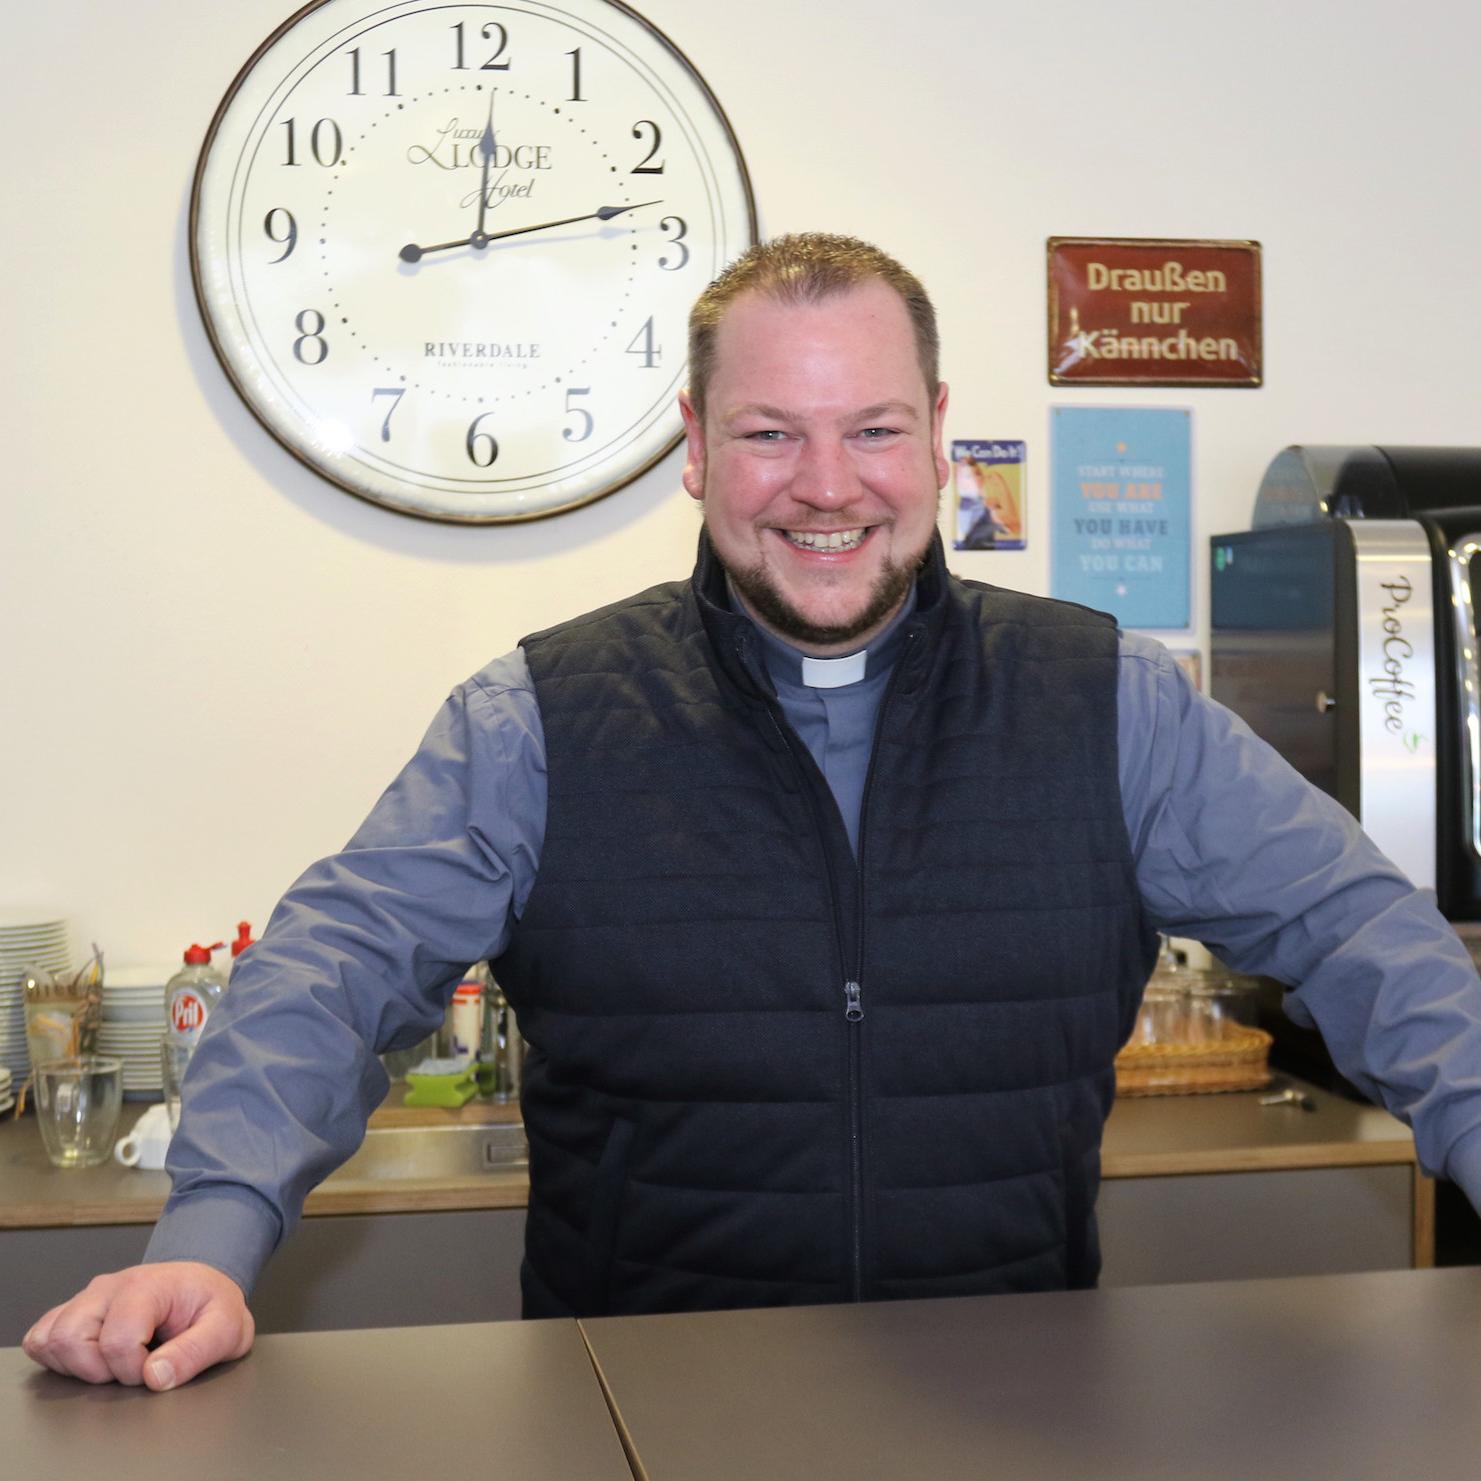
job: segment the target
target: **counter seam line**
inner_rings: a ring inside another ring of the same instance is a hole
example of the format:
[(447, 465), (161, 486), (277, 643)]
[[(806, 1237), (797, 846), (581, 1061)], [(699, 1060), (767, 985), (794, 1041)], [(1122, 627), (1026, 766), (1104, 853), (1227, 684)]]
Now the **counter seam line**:
[(621, 1415), (611, 1388), (598, 1360), (582, 1320), (577, 1318), (576, 1325), (608, 1409), (609, 1414), (635, 1481), (651, 1481), (639, 1457), (635, 1444), (624, 1420)]

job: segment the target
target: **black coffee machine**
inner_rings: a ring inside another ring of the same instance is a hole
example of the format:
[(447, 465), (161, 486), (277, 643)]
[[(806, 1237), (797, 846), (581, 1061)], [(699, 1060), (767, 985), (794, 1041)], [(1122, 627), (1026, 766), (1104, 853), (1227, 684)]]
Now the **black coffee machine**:
[[(1481, 954), (1481, 643), (1476, 616), (1481, 594), (1481, 447), (1291, 446), (1274, 458), (1259, 487), (1251, 530), (1211, 538), (1211, 693), (1286, 757), (1301, 773), (1348, 808), (1380, 846), (1421, 888), (1433, 890), (1442, 911)], [(1271, 1062), (1317, 1083), (1358, 1095), (1335, 1069), (1317, 1034), (1294, 1026), (1280, 1009), (1281, 988), (1270, 982), (1261, 991), (1260, 1023), (1275, 1036)]]
[(1481, 652), (1474, 597), (1481, 600), (1481, 449), (1420, 447), (1292, 447), (1274, 459), (1260, 486), (1251, 530), (1211, 539), (1211, 694), (1241, 716), (1307, 777), (1342, 802), (1417, 885), (1434, 890), (1443, 913), (1456, 922), (1481, 922)]

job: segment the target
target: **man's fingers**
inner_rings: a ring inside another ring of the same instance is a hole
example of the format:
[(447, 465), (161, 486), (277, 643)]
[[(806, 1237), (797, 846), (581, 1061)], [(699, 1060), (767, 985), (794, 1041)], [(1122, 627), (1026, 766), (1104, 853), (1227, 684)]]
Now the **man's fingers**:
[(96, 1336), (96, 1346), (110, 1377), (123, 1384), (134, 1386), (144, 1383), (144, 1364), (149, 1355), (149, 1344), (168, 1318), (170, 1310), (169, 1294), (153, 1282), (121, 1282), (114, 1293)]
[(34, 1361), (44, 1362), (42, 1355), (45, 1350), (52, 1323), (61, 1308), (57, 1306), (47, 1311), (36, 1321), (22, 1338), (22, 1348)]
[[(164, 1262), (97, 1277), (72, 1300), (43, 1314), (23, 1339), (23, 1348), (34, 1361), (57, 1372), (93, 1383), (115, 1381), (162, 1390), (183, 1384), (211, 1364), (245, 1355), (252, 1345), (254, 1325), (239, 1286), (213, 1267), (193, 1262)], [(156, 1335), (168, 1339), (152, 1354), (148, 1347)]]
[(32, 1359), (58, 1373), (94, 1383), (109, 1382), (113, 1375), (96, 1342), (109, 1304), (105, 1283), (108, 1277), (100, 1277), (70, 1301), (47, 1312), (25, 1336), (22, 1347)]
[(254, 1335), (254, 1322), (244, 1303), (213, 1302), (203, 1309), (193, 1324), (157, 1348), (142, 1364), (142, 1380), (152, 1390), (163, 1391), (179, 1386), (214, 1364), (242, 1357), (251, 1349)]

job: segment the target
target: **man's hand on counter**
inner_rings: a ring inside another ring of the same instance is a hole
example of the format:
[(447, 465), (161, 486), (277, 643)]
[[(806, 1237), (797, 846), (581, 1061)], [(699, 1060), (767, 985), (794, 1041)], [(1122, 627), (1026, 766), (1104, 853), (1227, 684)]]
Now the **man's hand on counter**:
[[(181, 1261), (146, 1264), (96, 1277), (77, 1296), (44, 1314), (24, 1337), (22, 1347), (34, 1361), (59, 1373), (93, 1383), (116, 1382), (163, 1391), (179, 1386), (214, 1364), (242, 1357), (252, 1348), (255, 1325), (240, 1287), (230, 1277), (203, 1263)], [(151, 1351), (150, 1344), (157, 1338), (161, 1344)]]

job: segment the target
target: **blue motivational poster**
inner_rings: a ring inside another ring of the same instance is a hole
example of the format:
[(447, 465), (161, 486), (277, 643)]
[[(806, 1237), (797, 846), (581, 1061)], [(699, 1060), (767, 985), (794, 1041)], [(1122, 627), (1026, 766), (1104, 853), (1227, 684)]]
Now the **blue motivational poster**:
[(1127, 628), (1187, 628), (1190, 620), (1190, 559), (1191, 411), (1178, 409), (1052, 407), (1051, 412), (1051, 595), (1110, 612)]

